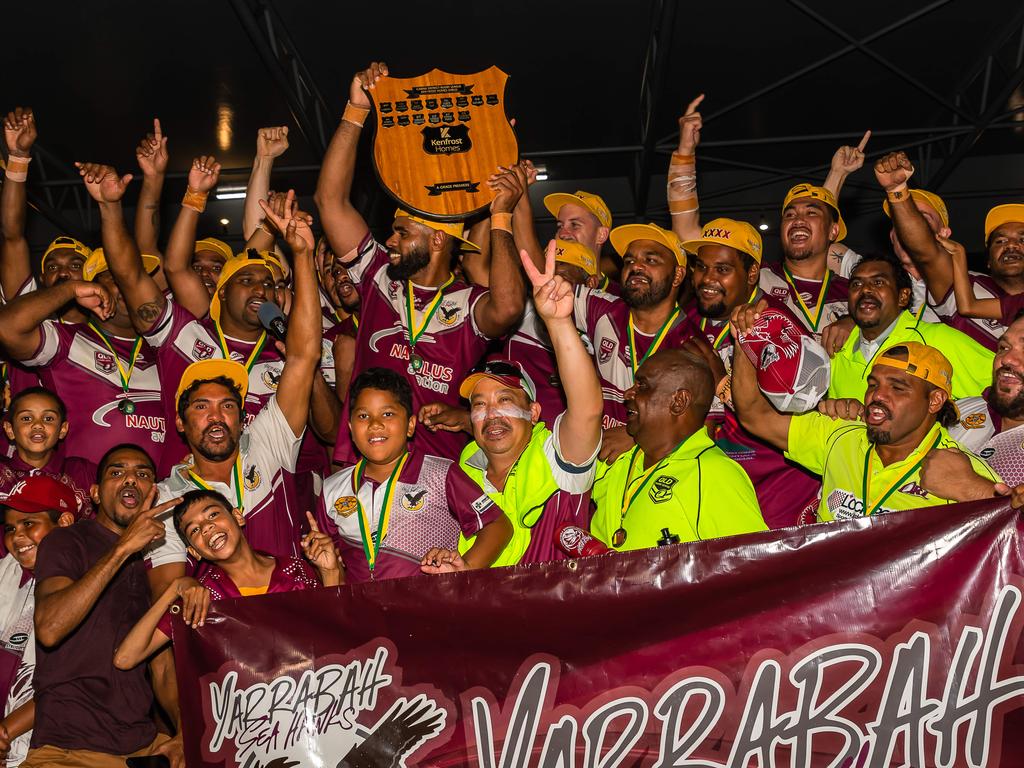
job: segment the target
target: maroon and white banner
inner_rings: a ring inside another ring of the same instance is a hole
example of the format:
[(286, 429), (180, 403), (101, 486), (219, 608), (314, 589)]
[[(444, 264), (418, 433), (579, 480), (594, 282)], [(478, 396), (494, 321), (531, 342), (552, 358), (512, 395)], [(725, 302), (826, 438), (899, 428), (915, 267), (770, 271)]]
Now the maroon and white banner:
[(1024, 659), (1021, 646), (1024, 579), (1019, 515), (1000, 502), (931, 509), (571, 561), (216, 602), (205, 627), (193, 632), (178, 623), (173, 631), (189, 766), (388, 768), (392, 766), (477, 766), (481, 768), (691, 768), (891, 766), (1024, 766)]

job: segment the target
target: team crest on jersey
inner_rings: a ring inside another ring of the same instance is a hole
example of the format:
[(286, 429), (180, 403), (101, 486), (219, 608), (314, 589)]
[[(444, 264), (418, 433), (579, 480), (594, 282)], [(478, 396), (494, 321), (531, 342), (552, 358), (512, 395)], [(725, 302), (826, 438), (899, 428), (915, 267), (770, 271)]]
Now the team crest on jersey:
[(983, 413), (974, 413), (966, 416), (960, 423), (966, 429), (978, 429), (984, 427), (986, 420), (986, 415)]
[(341, 517), (346, 518), (352, 515), (356, 510), (358, 506), (357, 498), (354, 496), (343, 496), (336, 499), (333, 506), (336, 513)]
[(441, 323), (447, 326), (453, 326), (459, 319), (460, 307), (458, 303), (454, 301), (443, 301), (439, 308), (437, 316)]
[(899, 492), (910, 495), (914, 495), (925, 499), (929, 498), (928, 491), (923, 488), (915, 482), (911, 481), (904, 485), (899, 490)]
[(262, 476), (254, 464), (244, 474), (243, 483), (245, 490), (253, 491), (262, 483)]
[(11, 634), (11, 636), (5, 645), (6, 648), (12, 650), (17, 650), (26, 645), (29, 636), (28, 633), (22, 632)]
[(104, 352), (96, 351), (94, 354), (94, 364), (96, 369), (102, 373), (107, 374), (112, 373), (116, 368), (116, 359), (111, 355)]
[(601, 340), (599, 355), (599, 363), (604, 364), (610, 360), (616, 348), (616, 343), (613, 339), (605, 338)]
[(213, 355), (215, 351), (214, 347), (206, 343), (200, 339), (196, 339), (193, 347), (192, 354), (193, 360), (201, 360), (210, 359)]
[(397, 297), (400, 285), (397, 281), (391, 280), (388, 285), (388, 292), (389, 298), (393, 300)]
[(401, 501), (403, 508), (408, 511), (415, 512), (423, 508), (426, 500), (427, 492), (426, 488), (415, 487), (402, 495)]
[(776, 298), (782, 299), (786, 299), (789, 295), (789, 291), (788, 287), (771, 287), (771, 295)]
[(267, 367), (262, 373), (261, 378), (263, 382), (268, 389), (275, 391), (277, 390), (281, 375), (281, 370), (275, 367)]
[(678, 478), (666, 475), (661, 475), (654, 480), (649, 491), (649, 496), (652, 501), (656, 503), (662, 503), (671, 499), (673, 492), (673, 486), (677, 483)]
[(831, 492), (826, 500), (826, 505), (834, 518), (838, 520), (849, 520), (864, 517), (864, 502), (853, 494), (841, 489), (837, 489)]

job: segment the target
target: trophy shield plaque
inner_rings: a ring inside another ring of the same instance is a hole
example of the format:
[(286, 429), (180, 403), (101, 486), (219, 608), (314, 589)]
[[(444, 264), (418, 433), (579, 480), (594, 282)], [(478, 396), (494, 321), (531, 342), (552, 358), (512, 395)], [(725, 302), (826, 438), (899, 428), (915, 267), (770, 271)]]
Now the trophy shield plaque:
[(500, 166), (509, 167), (518, 161), (518, 149), (514, 133), (505, 113), (504, 96), (508, 75), (493, 65), (484, 71), (469, 75), (456, 75), (436, 69), (415, 78), (383, 77), (369, 93), (375, 105), (377, 123), (373, 149), (374, 167), (380, 181), (401, 206), (416, 214), (442, 221), (459, 221), (486, 208), (495, 195), (485, 181)]

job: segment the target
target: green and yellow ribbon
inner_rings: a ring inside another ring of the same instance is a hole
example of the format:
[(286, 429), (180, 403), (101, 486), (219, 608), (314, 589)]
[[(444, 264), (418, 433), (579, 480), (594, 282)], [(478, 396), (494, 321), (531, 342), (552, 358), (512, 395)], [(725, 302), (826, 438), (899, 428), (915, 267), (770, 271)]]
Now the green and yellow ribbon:
[(826, 294), (833, 277), (831, 270), (826, 270), (825, 278), (821, 282), (819, 293), (813, 312), (804, 302), (789, 270), (784, 265), (783, 270), (785, 278), (792, 290), (798, 308), (809, 325), (812, 332), (817, 333), (824, 307)]
[(100, 339), (104, 345), (111, 353), (114, 359), (125, 395), (129, 394), (129, 389), (130, 379), (133, 373), (143, 342), (142, 336), (136, 336), (130, 355), (129, 369), (125, 369), (107, 334), (100, 329), (91, 319), (87, 324)]
[(356, 498), (359, 517), (359, 523), (363, 549), (371, 573), (375, 568), (382, 541), (386, 536), (386, 532), (389, 526), (391, 509), (398, 484), (397, 480), (409, 458), (409, 453), (405, 452), (392, 471), (385, 486), (385, 497), (378, 523), (376, 534), (372, 533), (372, 523), (359, 498), (359, 490), (361, 486), (367, 462), (365, 458), (360, 459), (353, 473), (353, 494)]
[(630, 312), (628, 320), (629, 354), (631, 369), (634, 376), (641, 365), (658, 350), (674, 323), (680, 312), (680, 308), (676, 306), (672, 313), (655, 335), (655, 340), (637, 363), (636, 354), (635, 329), (632, 312)]
[[(267, 334), (265, 330), (259, 337), (253, 350), (244, 365), (245, 369), (248, 373), (256, 363), (266, 344), (267, 338)], [(217, 333), (218, 341), (224, 360), (232, 360), (220, 322), (214, 322)]]
[(866, 517), (875, 513), (896, 490), (919, 470), (927, 454), (937, 447), (941, 439), (941, 431), (931, 445), (922, 455), (920, 459), (905, 473), (898, 479), (889, 485), (881, 497), (875, 503), (869, 503), (869, 497), (871, 465), (873, 450), (870, 445), (865, 453), (864, 472), (862, 490), (862, 498)]
[[(239, 452), (232, 470), (232, 476), (236, 503), (235, 508), (244, 516), (244, 489), (242, 473), (242, 461), (241, 452)], [(215, 490), (204, 479), (199, 476), (190, 468), (188, 474), (190, 480), (197, 488), (210, 491)]]
[(414, 350), (415, 345), (426, 329), (441, 303), (445, 289), (453, 283), (455, 278), (454, 274), (450, 274), (448, 278), (438, 289), (434, 297), (424, 309), (421, 322), (417, 325), (412, 282), (406, 281), (406, 310), (410, 349)]

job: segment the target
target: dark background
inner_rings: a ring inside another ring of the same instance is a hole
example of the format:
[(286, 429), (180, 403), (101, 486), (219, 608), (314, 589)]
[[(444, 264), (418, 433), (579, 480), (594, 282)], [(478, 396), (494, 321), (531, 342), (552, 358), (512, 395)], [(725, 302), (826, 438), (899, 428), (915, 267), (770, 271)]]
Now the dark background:
[[(227, 169), (220, 184), (245, 184), (259, 126), (289, 124), (291, 147), (277, 162), (272, 187), (311, 195), (322, 150), (344, 106), (352, 73), (372, 60), (386, 60), (395, 76), (415, 76), (433, 67), (468, 73), (496, 64), (510, 75), (507, 102), (523, 156), (545, 163), (550, 177), (533, 194), (582, 188), (604, 195), (618, 223), (648, 219), (667, 225), (663, 178), (682, 109), (695, 94), (707, 93), (699, 164), (703, 221), (723, 214), (768, 224), (766, 251), (775, 252), (778, 209), (786, 189), (800, 179), (823, 181), (832, 152), (870, 128), (869, 162), (886, 150), (906, 146), (918, 170), (912, 184), (937, 190), (949, 204), (954, 234), (974, 252), (981, 248), (983, 214), (991, 204), (1024, 200), (1022, 57), (1024, 50), (1024, 6), (1019, 0), (822, 3), (787, 1), (688, 4), (669, 0), (385, 3), (239, 0), (182, 0), (164, 5), (120, 1), (19, 5), (18, 35), (8, 35), (2, 59), (3, 111), (20, 104), (35, 107), (42, 149), (32, 167), (30, 188), (37, 207), (29, 231), (36, 251), (65, 230), (98, 245), (97, 218), (73, 174), (73, 160), (113, 162), (122, 172), (136, 171), (133, 148), (158, 115), (170, 140), (171, 171), (184, 172), (196, 154), (215, 153)], [(859, 251), (886, 246), (886, 220), (880, 210), (881, 196), (868, 165), (849, 180), (840, 201), (851, 232), (847, 242)], [(241, 201), (212, 201), (200, 230), (240, 245)], [(391, 207), (364, 163), (355, 190), (375, 229), (386, 228)], [(164, 237), (169, 229), (185, 182), (171, 175), (165, 188)]]

